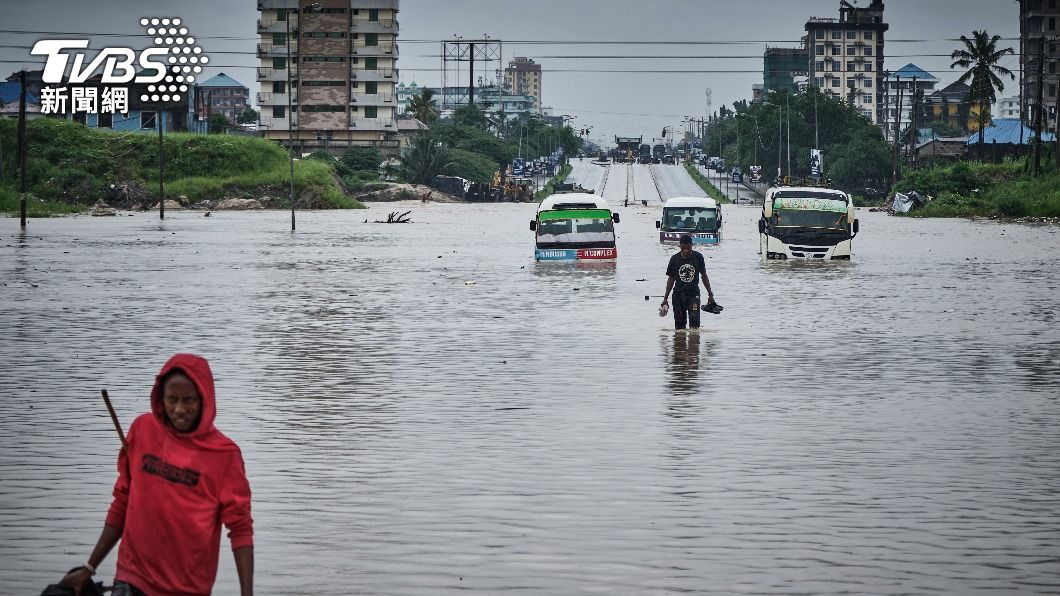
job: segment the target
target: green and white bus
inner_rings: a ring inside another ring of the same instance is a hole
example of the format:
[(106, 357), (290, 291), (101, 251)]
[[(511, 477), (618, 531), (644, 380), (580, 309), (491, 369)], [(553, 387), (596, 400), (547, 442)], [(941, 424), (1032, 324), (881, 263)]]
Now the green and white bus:
[(780, 185), (769, 189), (766, 194), (759, 223), (760, 241), (760, 252), (768, 259), (798, 259), (849, 260), (851, 256), (851, 244), (859, 229), (852, 200), (849, 195), (839, 190), (815, 186), (786, 186)]
[(530, 229), (535, 232), (535, 260), (542, 261), (612, 260), (617, 258), (614, 224), (620, 222), (619, 214), (611, 211), (605, 200), (593, 194), (582, 192), (568, 192), (549, 196), (539, 205), (535, 219), (530, 222)]

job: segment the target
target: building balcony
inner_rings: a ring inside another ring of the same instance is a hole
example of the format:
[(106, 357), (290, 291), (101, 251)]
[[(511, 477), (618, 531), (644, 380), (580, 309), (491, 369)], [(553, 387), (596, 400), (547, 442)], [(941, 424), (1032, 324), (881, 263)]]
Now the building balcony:
[(361, 93), (353, 93), (350, 98), (349, 103), (361, 106), (391, 106), (393, 103), (393, 95), (380, 93), (373, 94)]
[(363, 40), (358, 40), (353, 46), (353, 54), (359, 56), (386, 56), (398, 54), (397, 43), (390, 41), (383, 42), (382, 40), (378, 45), (370, 46), (364, 44)]
[(288, 70), (290, 70), (290, 78), (297, 78), (298, 74), (297, 68), (289, 69), (284, 68), (258, 67), (257, 69), (257, 81), (288, 81)]
[(364, 10), (371, 9), (390, 10), (399, 11), (399, 0), (348, 0), (349, 8)]
[(381, 19), (376, 21), (360, 20), (353, 21), (351, 29), (351, 33), (395, 33), (398, 29), (398, 22), (393, 19)]
[(288, 9), (292, 9), (297, 7), (297, 0), (257, 0), (257, 11), (267, 10)]
[(350, 120), (349, 130), (368, 130), (397, 131), (396, 121), (392, 119), (384, 118), (355, 118)]
[(364, 81), (370, 81), (393, 82), (395, 74), (395, 70), (385, 69), (368, 70), (366, 69), (352, 69), (350, 76), (351, 80)]
[[(287, 22), (278, 20), (274, 17), (257, 20), (257, 34), (276, 33), (286, 33), (288, 30)], [(297, 23), (291, 23), (291, 30), (295, 29)]]
[[(270, 105), (268, 106), (280, 105), (284, 106), (288, 105), (288, 93), (266, 92), (257, 92), (257, 103), (260, 105)], [(293, 105), (298, 103), (297, 92), (291, 99)]]
[[(257, 57), (261, 58), (284, 57), (288, 57), (288, 48), (287, 44), (274, 44), (270, 42), (257, 44)], [(297, 54), (298, 49), (298, 45), (295, 40), (291, 45), (290, 50), (290, 54)]]

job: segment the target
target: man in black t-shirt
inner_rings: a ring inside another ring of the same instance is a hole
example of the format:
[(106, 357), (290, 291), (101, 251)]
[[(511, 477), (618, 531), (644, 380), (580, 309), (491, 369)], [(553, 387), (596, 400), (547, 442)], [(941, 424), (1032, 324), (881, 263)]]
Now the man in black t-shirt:
[(700, 327), (700, 295), (698, 287), (700, 278), (708, 296), (707, 305), (715, 305), (714, 299), (702, 254), (692, 249), (692, 237), (686, 234), (681, 236), (679, 241), (680, 251), (671, 257), (666, 271), (668, 278), (663, 304), (665, 304), (673, 290), (673, 300), (672, 305), (676, 329), (685, 329), (687, 323), (693, 329)]

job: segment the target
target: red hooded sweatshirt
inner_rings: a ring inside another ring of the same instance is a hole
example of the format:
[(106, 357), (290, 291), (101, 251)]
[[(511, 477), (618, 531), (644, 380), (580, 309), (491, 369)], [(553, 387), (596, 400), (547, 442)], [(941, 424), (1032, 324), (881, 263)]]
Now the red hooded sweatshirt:
[[(127, 438), (128, 446), (120, 451), (113, 501), (106, 519), (108, 525), (123, 529), (115, 579), (129, 583), (152, 596), (207, 595), (211, 593), (218, 566), (221, 523), (228, 527), (232, 550), (253, 545), (250, 489), (239, 447), (214, 427), (216, 409), (213, 377), (206, 359), (190, 354), (177, 354), (166, 363), (157, 377), (151, 395), (152, 412), (138, 417), (131, 426)], [(162, 399), (162, 377), (176, 369), (182, 371), (197, 387), (202, 400), (200, 421), (193, 431), (180, 433), (169, 423)]]

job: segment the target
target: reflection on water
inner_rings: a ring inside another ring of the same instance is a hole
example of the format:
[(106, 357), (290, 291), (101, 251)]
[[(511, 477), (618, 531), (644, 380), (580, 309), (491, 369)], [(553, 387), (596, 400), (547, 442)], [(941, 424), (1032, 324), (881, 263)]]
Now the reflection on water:
[[(364, 212), (302, 213), (295, 235), (282, 212), (173, 215), (31, 220), (31, 233), (0, 232), (0, 346), (6, 362), (0, 372), (0, 594), (36, 593), (89, 553), (109, 502), (118, 443), (97, 392), (106, 386), (124, 423), (147, 408), (147, 391), (159, 366), (173, 352), (190, 349), (211, 358), (218, 388), (218, 426), (241, 445), (254, 492), (259, 591), (266, 594), (611, 593), (1060, 593), (1055, 480), (1060, 473), (1055, 422), (1060, 414), (1060, 337), (1055, 326), (1060, 264), (1050, 256), (1060, 240), (1056, 228), (961, 221), (913, 221), (864, 212), (851, 263), (763, 262), (757, 252), (757, 209), (728, 205), (722, 244), (702, 249), (722, 315), (704, 315), (701, 332), (673, 332), (671, 319), (656, 316), (666, 264), (675, 247), (658, 244), (657, 207), (623, 209), (616, 263), (535, 263), (530, 205), (410, 205), (413, 223), (399, 226), (364, 223)], [(238, 593), (232, 558), (222, 555), (217, 595)], [(653, 183), (634, 177), (638, 197)], [(113, 577), (113, 554), (100, 573)], [(607, 193), (624, 190), (614, 177)]]

